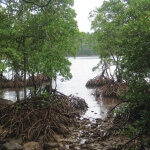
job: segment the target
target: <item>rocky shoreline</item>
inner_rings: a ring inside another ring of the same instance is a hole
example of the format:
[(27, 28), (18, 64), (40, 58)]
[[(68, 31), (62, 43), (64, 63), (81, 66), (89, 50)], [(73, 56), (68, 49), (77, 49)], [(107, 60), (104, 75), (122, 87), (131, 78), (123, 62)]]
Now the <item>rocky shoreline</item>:
[[(12, 139), (4, 139), (0, 140), (0, 150), (113, 150), (117, 149), (117, 147), (121, 144), (125, 144), (129, 139), (126, 137), (119, 135), (119, 133), (115, 129), (112, 122), (114, 118), (106, 118), (105, 120), (97, 119), (93, 119), (93, 120), (86, 118), (78, 118), (76, 119), (76, 123), (75, 125), (68, 128), (69, 132), (69, 134), (64, 137), (61, 135), (55, 135), (51, 142), (45, 143), (43, 143), (41, 139), (41, 142), (40, 139), (36, 141), (24, 142), (20, 139), (10, 138)], [(2, 128), (0, 128), (0, 135), (2, 132)]]
[[(10, 138), (2, 138), (2, 135), (6, 134), (1, 125), (0, 128), (0, 136), (1, 134), (0, 143), (0, 150), (106, 150), (117, 149), (119, 145), (124, 144), (129, 140), (128, 138), (120, 135), (115, 127), (113, 123), (114, 118), (111, 114), (104, 120), (101, 119), (83, 118), (76, 113), (75, 112), (76, 119), (72, 124), (72, 126), (68, 127), (67, 128), (69, 134), (65, 135), (65, 137), (61, 135), (55, 134), (51, 140), (50, 141), (50, 142), (45, 143), (39, 138), (38, 140), (34, 141), (28, 141), (24, 142), (20, 137), (20, 139), (16, 139), (12, 137)], [(0, 102), (2, 103), (6, 103), (5, 102), (10, 104), (10, 101), (4, 100)]]

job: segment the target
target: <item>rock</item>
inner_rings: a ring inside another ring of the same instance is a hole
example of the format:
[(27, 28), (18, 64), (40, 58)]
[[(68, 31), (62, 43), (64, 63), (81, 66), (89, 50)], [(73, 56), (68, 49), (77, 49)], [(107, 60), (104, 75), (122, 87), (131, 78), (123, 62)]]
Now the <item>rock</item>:
[(91, 129), (93, 129), (97, 127), (97, 125), (96, 124), (92, 124), (91, 127)]
[(56, 148), (60, 147), (60, 144), (53, 142), (49, 143), (45, 143), (43, 146), (43, 150), (44, 149)]
[(58, 141), (61, 142), (70, 144), (71, 142), (71, 144), (77, 142), (77, 139), (62, 139)]
[(75, 145), (71, 144), (70, 143), (69, 148), (73, 149), (71, 148), (74, 148), (74, 146)]
[(2, 144), (6, 143), (6, 140), (4, 140), (0, 139), (0, 144)]
[(22, 138), (17, 138), (19, 139), (14, 138), (16, 139), (9, 139), (9, 142), (13, 143), (17, 143), (21, 145), (22, 145)]
[(101, 123), (103, 120), (101, 118), (97, 118), (96, 121), (96, 122)]
[(90, 144), (94, 141), (89, 140), (84, 142), (86, 143), (84, 144)]
[(98, 134), (94, 134), (90, 136), (93, 138), (98, 138), (100, 136)]
[(88, 145), (84, 144), (82, 144), (80, 145), (82, 149), (88, 149)]
[(39, 143), (37, 142), (31, 141), (33, 142), (29, 142), (23, 145), (24, 150), (32, 150), (36, 149), (37, 150), (41, 150), (40, 147)]
[(106, 146), (106, 143), (102, 142), (101, 145), (101, 146), (105, 147), (103, 146)]
[(1, 145), (0, 146), (0, 150), (7, 150), (5, 146)]
[(23, 148), (20, 144), (12, 142), (8, 143), (8, 142), (2, 145), (8, 150), (23, 150)]

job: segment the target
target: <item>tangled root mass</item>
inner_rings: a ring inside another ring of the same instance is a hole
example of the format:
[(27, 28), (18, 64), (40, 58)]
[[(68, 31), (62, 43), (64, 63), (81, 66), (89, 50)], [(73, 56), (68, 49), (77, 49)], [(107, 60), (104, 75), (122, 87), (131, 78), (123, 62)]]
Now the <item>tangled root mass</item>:
[(34, 99), (30, 99), (27, 101), (23, 100), (19, 102), (16, 102), (10, 105), (1, 105), (0, 112), (0, 125), (3, 125), (4, 132), (0, 134), (4, 137), (16, 137), (20, 138), (20, 137), (24, 140), (33, 140), (37, 139), (41, 136), (43, 141), (48, 141), (53, 137), (54, 133), (63, 135), (65, 136), (68, 132), (67, 127), (68, 127), (74, 123), (74, 119), (71, 112), (73, 112), (75, 108), (76, 109), (81, 109), (83, 110), (87, 108), (87, 105), (84, 100), (78, 97), (72, 96), (72, 95), (68, 97), (64, 95), (54, 95), (48, 98), (44, 99), (42, 98), (44, 97), (37, 97)]

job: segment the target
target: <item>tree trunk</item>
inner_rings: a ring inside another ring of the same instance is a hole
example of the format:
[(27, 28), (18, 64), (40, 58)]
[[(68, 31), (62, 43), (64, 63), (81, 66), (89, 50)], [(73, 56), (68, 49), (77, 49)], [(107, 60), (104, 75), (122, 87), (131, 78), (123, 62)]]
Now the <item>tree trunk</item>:
[(18, 85), (19, 79), (18, 81), (19, 77), (19, 64), (18, 66), (17, 62), (13, 63), (15, 64), (15, 81), (14, 79), (15, 83), (15, 89), (16, 93), (17, 101), (20, 101), (19, 94), (19, 90)]
[(26, 89), (27, 85), (26, 80), (26, 55), (24, 53), (24, 97), (25, 101), (27, 97)]
[(52, 78), (48, 78), (48, 84), (46, 86), (45, 91), (51, 94), (52, 94)]
[(36, 96), (36, 92), (37, 88), (36, 87), (36, 83), (34, 74), (32, 74), (32, 79), (34, 90), (34, 96)]
[(0, 74), (0, 78), (2, 81), (3, 77), (3, 72), (1, 72)]

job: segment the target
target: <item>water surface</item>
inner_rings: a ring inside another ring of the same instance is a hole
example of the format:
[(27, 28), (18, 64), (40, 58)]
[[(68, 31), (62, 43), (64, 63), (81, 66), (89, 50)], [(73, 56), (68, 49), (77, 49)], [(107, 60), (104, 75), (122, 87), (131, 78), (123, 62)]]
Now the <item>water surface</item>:
[[(60, 76), (57, 80), (57, 90), (67, 95), (71, 95), (72, 94), (80, 97), (84, 99), (88, 105), (89, 108), (83, 116), (83, 117), (94, 118), (102, 118), (102, 119), (106, 117), (108, 110), (109, 110), (115, 105), (118, 103), (118, 100), (111, 98), (107, 99), (101, 98), (101, 97), (96, 100), (94, 96), (92, 95), (93, 91), (93, 89), (89, 89), (85, 87), (86, 82), (90, 79), (100, 74), (100, 71), (96, 70), (98, 71), (93, 72), (92, 69), (95, 66), (99, 63), (99, 58), (97, 57), (80, 57), (72, 58), (72, 57), (68, 59), (72, 62), (71, 68), (71, 72), (73, 76), (73, 77), (71, 80), (62, 82), (61, 78)], [(10, 90), (6, 89), (1, 92), (0, 97), (14, 101), (16, 101), (16, 94), (14, 90)], [(20, 90), (20, 98), (23, 98), (23, 90)]]
[(93, 89), (89, 89), (85, 87), (86, 82), (90, 79), (91, 79), (100, 74), (100, 71), (98, 70), (94, 72), (93, 73), (92, 68), (96, 66), (99, 62), (99, 57), (78, 57), (74, 58), (69, 58), (69, 59), (72, 63), (71, 68), (71, 72), (73, 76), (72, 80), (61, 82), (61, 78), (60, 77), (57, 81), (58, 85), (58, 90), (67, 95), (73, 94), (82, 98), (85, 99), (86, 103), (87, 103), (89, 108), (88, 109), (83, 117), (98, 118), (102, 118), (102, 119), (106, 117), (108, 110), (112, 107), (118, 103), (118, 100), (112, 98), (110, 99), (102, 99), (101, 97), (96, 100), (94, 96), (92, 95), (93, 91)]

